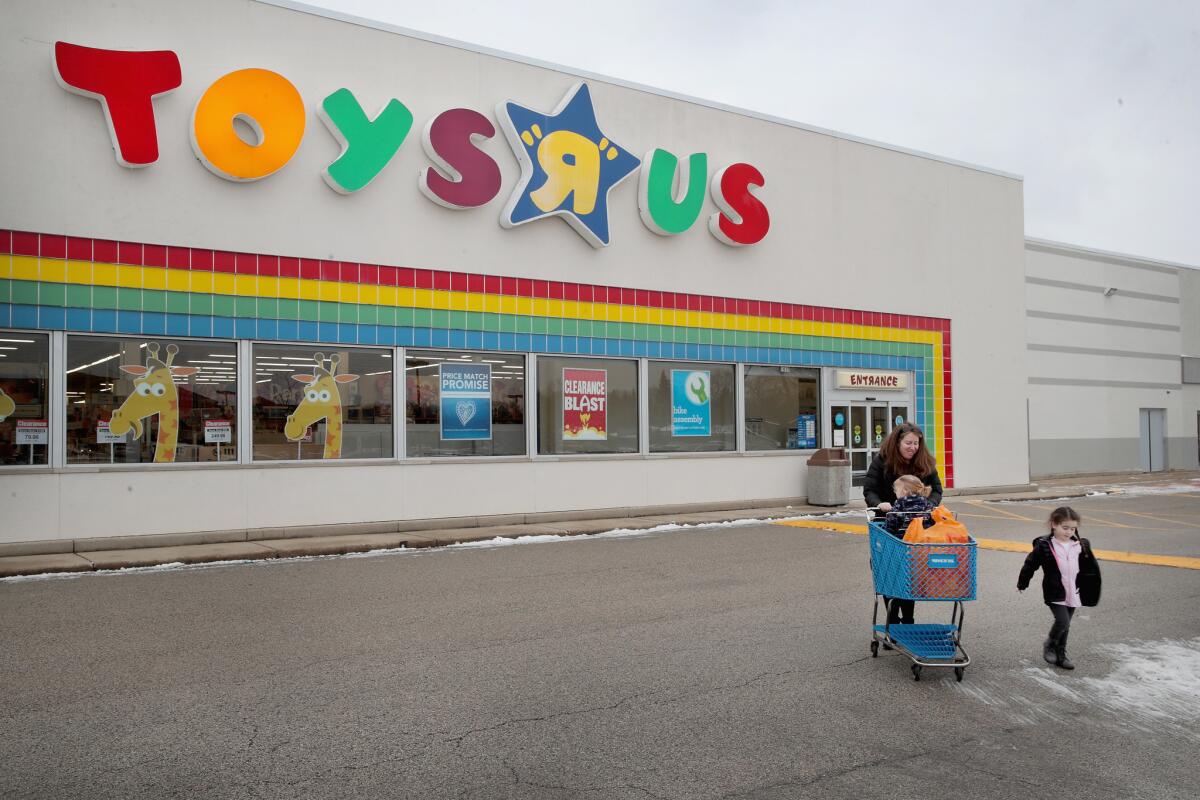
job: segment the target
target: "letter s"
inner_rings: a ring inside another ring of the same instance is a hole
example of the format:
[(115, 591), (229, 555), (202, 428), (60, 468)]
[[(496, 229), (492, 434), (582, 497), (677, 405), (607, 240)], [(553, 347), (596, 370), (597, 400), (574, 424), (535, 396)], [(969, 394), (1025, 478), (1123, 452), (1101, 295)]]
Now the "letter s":
[(757, 168), (747, 163), (735, 163), (715, 173), (710, 185), (712, 198), (721, 211), (709, 217), (709, 229), (713, 236), (725, 244), (732, 246), (752, 245), (762, 240), (768, 233), (770, 223), (768, 209), (750, 190), (751, 186), (762, 187), (766, 182)]
[(452, 209), (464, 209), (482, 206), (494, 199), (501, 188), (501, 173), (495, 161), (477, 146), (478, 141), (492, 138), (496, 132), (495, 128), (485, 116), (474, 110), (459, 108), (444, 111), (429, 122), (423, 131), (422, 142), (426, 153), (437, 169), (422, 168), (418, 181), (420, 191), (436, 203)]

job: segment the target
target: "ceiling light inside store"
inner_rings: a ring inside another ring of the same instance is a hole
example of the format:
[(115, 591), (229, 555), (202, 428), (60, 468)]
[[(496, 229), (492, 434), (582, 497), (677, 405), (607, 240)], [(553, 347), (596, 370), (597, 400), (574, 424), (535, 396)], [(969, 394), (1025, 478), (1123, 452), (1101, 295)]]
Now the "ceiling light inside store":
[(0, 338), (0, 342), (23, 343), (34, 343), (35, 340), (22, 339), (4, 338)]

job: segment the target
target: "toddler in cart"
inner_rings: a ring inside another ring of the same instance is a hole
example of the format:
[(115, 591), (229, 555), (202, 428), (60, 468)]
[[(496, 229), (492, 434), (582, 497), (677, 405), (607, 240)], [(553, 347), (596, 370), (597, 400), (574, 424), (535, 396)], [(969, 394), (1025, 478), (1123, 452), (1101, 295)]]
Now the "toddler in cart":
[(935, 507), (928, 498), (932, 489), (923, 483), (920, 478), (913, 475), (902, 475), (894, 482), (893, 487), (897, 500), (886, 514), (884, 525), (888, 532), (902, 538), (911, 521), (916, 518), (923, 518), (925, 527), (932, 525), (930, 513)]

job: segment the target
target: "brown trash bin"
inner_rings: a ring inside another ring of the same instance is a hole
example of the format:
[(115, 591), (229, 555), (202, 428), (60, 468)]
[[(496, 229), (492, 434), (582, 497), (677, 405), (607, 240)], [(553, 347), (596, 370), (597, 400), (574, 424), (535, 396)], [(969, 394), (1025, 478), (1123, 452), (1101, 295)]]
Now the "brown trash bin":
[(815, 451), (808, 461), (807, 481), (808, 501), (809, 505), (830, 506), (840, 506), (848, 504), (851, 486), (851, 470), (850, 461), (844, 448), (826, 448)]

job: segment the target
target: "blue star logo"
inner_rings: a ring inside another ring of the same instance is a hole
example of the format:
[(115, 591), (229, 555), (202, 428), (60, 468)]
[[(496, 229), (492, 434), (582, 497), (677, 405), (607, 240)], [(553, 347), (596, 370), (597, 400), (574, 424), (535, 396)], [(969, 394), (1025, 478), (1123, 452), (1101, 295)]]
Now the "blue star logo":
[(497, 117), (521, 165), (522, 175), (501, 216), (501, 225), (509, 228), (548, 216), (560, 216), (595, 248), (609, 245), (608, 196), (612, 189), (640, 166), (640, 159), (615, 143), (599, 129), (587, 83), (575, 84), (552, 114), (546, 115), (509, 101), (497, 105)]

